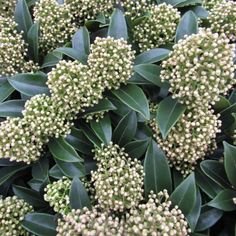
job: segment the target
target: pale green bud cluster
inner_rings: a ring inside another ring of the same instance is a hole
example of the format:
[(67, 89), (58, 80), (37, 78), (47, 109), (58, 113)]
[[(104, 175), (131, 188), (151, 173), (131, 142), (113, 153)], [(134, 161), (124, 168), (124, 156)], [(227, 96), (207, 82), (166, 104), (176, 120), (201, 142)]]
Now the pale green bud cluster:
[(223, 2), (216, 5), (212, 8), (209, 14), (208, 20), (210, 24), (210, 27), (213, 32), (219, 33), (223, 33), (229, 38), (231, 42), (235, 42), (236, 40), (236, 2), (232, 1), (223, 1)]
[(55, 0), (41, 0), (35, 4), (34, 12), (35, 22), (39, 22), (40, 26), (40, 47), (43, 52), (51, 51), (56, 48), (62, 46), (71, 39), (76, 30), (76, 26), (73, 22), (73, 16), (70, 11), (69, 7), (64, 4), (60, 4)]
[(91, 172), (92, 177), (91, 180), (94, 185), (95, 193), (95, 198), (98, 202), (99, 207), (103, 209), (123, 212), (125, 209), (129, 209), (136, 206), (143, 198), (143, 184), (144, 172), (143, 167), (140, 162), (136, 159), (132, 159), (125, 153), (123, 148), (121, 148), (117, 145), (110, 143), (108, 146), (102, 145), (101, 149), (95, 149), (95, 158), (98, 162), (97, 166), (97, 170)]
[(207, 10), (211, 11), (212, 8), (219, 3), (221, 3), (225, 1), (226, 0), (202, 0), (202, 4), (204, 8), (205, 7)]
[(200, 160), (204, 158), (206, 154), (215, 149), (216, 145), (215, 142), (216, 134), (220, 132), (221, 121), (217, 119), (219, 116), (213, 114), (213, 110), (200, 110), (195, 110), (189, 111), (182, 115), (180, 119), (171, 130), (166, 139), (162, 138), (157, 124), (155, 119), (150, 122), (155, 137), (157, 142), (165, 153), (168, 159), (171, 166), (175, 166), (176, 169), (180, 171), (183, 175), (187, 175), (194, 170), (198, 160)]
[(219, 94), (226, 94), (232, 87), (235, 83), (234, 75), (235, 67), (233, 60), (235, 55), (235, 46), (230, 44), (228, 39), (222, 34), (213, 33), (209, 30), (201, 30), (198, 34), (194, 34), (184, 38), (185, 39), (179, 41), (173, 48), (174, 49), (170, 54), (168, 59), (162, 62), (161, 78), (162, 82), (168, 81), (170, 84), (169, 92), (173, 93), (173, 97), (178, 99), (178, 101), (186, 105), (189, 109), (194, 108), (198, 109), (201, 107), (206, 107), (210, 105), (214, 105), (219, 99)]
[(147, 236), (151, 235), (162, 236), (185, 236), (189, 235), (190, 231), (187, 221), (181, 210), (177, 206), (173, 206), (171, 200), (170, 202), (169, 196), (166, 190), (157, 194), (150, 193), (148, 201), (146, 204), (140, 204), (137, 208), (131, 209), (130, 213), (126, 213), (126, 225), (125, 223), (126, 235), (133, 236), (140, 236), (138, 235)]
[(14, 12), (17, 0), (1, 0), (0, 3), (0, 16), (5, 17), (12, 17), (14, 14)]
[(62, 218), (58, 220), (57, 232), (57, 236), (77, 236), (81, 235), (86, 236), (102, 235), (107, 236), (124, 236), (124, 222), (119, 220), (119, 218), (107, 212), (102, 212), (95, 207), (90, 210), (86, 208), (76, 210), (72, 210), (72, 212)]
[(27, 54), (27, 49), (21, 33), (17, 33), (17, 25), (12, 18), (8, 17), (0, 16), (0, 26), (1, 24), (0, 33), (0, 76), (11, 76), (21, 72), (25, 72), (35, 70), (36, 68), (32, 61), (27, 62), (26, 63), (25, 58)]
[(19, 199), (15, 196), (13, 197), (8, 197), (4, 199), (0, 199), (0, 235), (5, 236), (26, 236), (31, 235), (22, 227), (21, 223), (27, 213), (33, 212), (33, 207), (31, 206), (23, 200)]
[(147, 17), (144, 17), (142, 21), (138, 24), (134, 26), (134, 40), (137, 41), (139, 47), (141, 51), (145, 51), (150, 49), (159, 47), (160, 46), (171, 42), (174, 38), (177, 26), (180, 19), (180, 14), (177, 9), (176, 9), (171, 5), (164, 3), (159, 5), (151, 5), (146, 9), (147, 13)]

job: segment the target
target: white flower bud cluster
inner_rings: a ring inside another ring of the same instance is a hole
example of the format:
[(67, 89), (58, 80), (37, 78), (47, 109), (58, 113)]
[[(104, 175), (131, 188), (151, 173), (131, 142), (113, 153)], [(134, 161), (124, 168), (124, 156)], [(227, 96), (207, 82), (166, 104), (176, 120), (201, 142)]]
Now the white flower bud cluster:
[(106, 115), (106, 111), (102, 111), (100, 112), (92, 113), (84, 115), (82, 118), (84, 118), (86, 121), (88, 123), (93, 120), (97, 122), (98, 122), (103, 118), (104, 118), (105, 113)]
[(176, 206), (172, 206), (172, 202), (170, 201), (169, 196), (166, 189), (162, 192), (159, 192), (157, 195), (152, 193), (150, 194), (148, 202), (145, 204), (141, 204), (136, 208), (130, 210), (130, 213), (127, 213), (126, 218), (126, 235), (139, 236), (139, 235), (146, 236), (152, 235), (159, 236), (185, 236), (189, 235), (190, 231), (188, 224), (181, 210)]
[(82, 23), (87, 20), (95, 20), (99, 13), (103, 13), (106, 17), (107, 16), (112, 12), (113, 6), (113, 0), (64, 0), (64, 4), (68, 6), (70, 10), (70, 11), (76, 19), (77, 19)]
[(63, 178), (59, 180), (47, 185), (44, 190), (45, 192), (44, 196), (44, 200), (48, 202), (51, 207), (53, 207), (54, 211), (62, 214), (63, 216), (71, 211), (69, 195), (72, 181), (66, 177), (64, 176)]
[(235, 84), (234, 74), (235, 68), (233, 60), (235, 53), (235, 46), (229, 44), (229, 39), (226, 38), (224, 34), (213, 33), (209, 30), (201, 30), (198, 34), (194, 34), (181, 40), (174, 46), (174, 50), (170, 53), (170, 57), (166, 60), (162, 62), (161, 78), (162, 82), (169, 81), (170, 85), (169, 91), (173, 94), (173, 98), (177, 98), (179, 102), (185, 104), (189, 109), (194, 108), (199, 109), (199, 107), (206, 107), (212, 104), (219, 100), (219, 94), (226, 94), (229, 89)]
[(55, 0), (41, 0), (35, 4), (34, 12), (35, 22), (40, 22), (40, 46), (42, 51), (45, 52), (51, 51), (56, 48), (62, 46), (71, 39), (76, 30), (75, 22), (73, 24), (73, 16), (71, 13), (69, 7), (64, 4), (60, 4)]
[(230, 40), (231, 42), (235, 42), (236, 40), (236, 2), (232, 1), (223, 1), (223, 2), (216, 5), (212, 8), (209, 14), (208, 21), (209, 21), (212, 32), (220, 33), (224, 33)]
[(45, 140), (41, 136), (35, 135), (34, 130), (32, 130), (29, 124), (24, 119), (18, 118), (7, 118), (6, 121), (0, 123), (0, 158), (8, 158), (12, 161), (22, 162), (21, 161), (28, 163), (39, 159)]
[(202, 2), (203, 8), (204, 6), (207, 10), (211, 10), (216, 4), (224, 2), (226, 0), (202, 0)]
[(143, 184), (144, 172), (143, 167), (140, 162), (136, 159), (132, 159), (125, 153), (123, 148), (121, 148), (117, 145), (110, 143), (108, 146), (102, 145), (101, 149), (95, 149), (95, 158), (98, 162), (98, 169), (91, 172), (91, 181), (94, 185), (95, 193), (95, 198), (98, 202), (99, 207), (103, 209), (123, 212), (125, 209), (129, 209), (136, 206), (142, 200), (143, 196)]
[(90, 210), (86, 208), (76, 210), (72, 210), (72, 212), (62, 218), (58, 220), (57, 236), (75, 236), (79, 235), (88, 236), (93, 236), (97, 235), (102, 236), (102, 235), (107, 236), (125, 236), (124, 231), (124, 222), (117, 217), (112, 215), (107, 212), (101, 212), (95, 207)]
[(22, 35), (17, 32), (17, 25), (12, 18), (0, 16), (0, 26), (1, 24), (0, 33), (0, 76), (11, 76), (19, 72), (23, 72), (35, 70), (36, 68), (33, 63), (32, 61), (27, 62), (26, 63), (25, 58), (27, 54), (27, 49), (24, 41)]
[(46, 137), (54, 137), (58, 138), (60, 136), (66, 136), (70, 133), (70, 129), (73, 124), (73, 122), (68, 120), (74, 117), (70, 117), (70, 113), (62, 106), (58, 105), (56, 101), (54, 101), (54, 97), (50, 97), (44, 94), (40, 94), (33, 97), (25, 103), (25, 110), (22, 112), (24, 116), (25, 122), (28, 123), (31, 129), (36, 136), (48, 138)]
[(15, 8), (17, 0), (1, 0), (0, 3), (0, 16), (7, 17), (12, 17), (14, 13)]
[(105, 88), (100, 84), (99, 84), (96, 76), (92, 74), (91, 70), (86, 66), (77, 61), (60, 61), (57, 65), (48, 75), (48, 80), (47, 84), (49, 88), (53, 98), (58, 105), (63, 107), (71, 113), (76, 113), (83, 112), (85, 108), (90, 107), (98, 103), (99, 100), (102, 99), (102, 94)]
[(23, 200), (19, 199), (15, 196), (13, 197), (8, 197), (4, 199), (0, 199), (0, 234), (3, 236), (26, 236), (30, 235), (21, 225), (22, 220), (23, 222), (24, 216), (28, 213), (33, 212), (33, 207), (31, 206)]
[(215, 142), (216, 134), (220, 132), (221, 121), (217, 119), (219, 116), (213, 114), (213, 110), (195, 110), (186, 112), (175, 125), (170, 132), (165, 140), (162, 139), (158, 126), (155, 119), (150, 122), (152, 128), (157, 142), (166, 154), (171, 166), (174, 165), (176, 169), (180, 171), (184, 175), (188, 175), (195, 167), (197, 161), (204, 158), (207, 152), (214, 150), (216, 145)]
[(111, 37), (103, 38), (97, 37), (95, 40), (93, 45), (91, 45), (91, 52), (88, 58), (88, 64), (90, 68), (92, 75), (96, 78), (98, 83), (104, 88), (113, 89), (118, 89), (122, 83), (126, 83), (131, 76), (133, 72), (133, 60), (135, 56), (134, 54), (135, 52), (131, 50), (131, 45), (127, 44), (127, 41), (120, 39), (115, 39)]
[(144, 18), (141, 22), (134, 27), (134, 39), (138, 44), (141, 51), (145, 51), (154, 48), (158, 47), (161, 45), (166, 44), (172, 41), (175, 35), (177, 25), (180, 19), (180, 14), (177, 9), (176, 9), (171, 5), (165, 3), (158, 5), (151, 4), (147, 9), (148, 17)]

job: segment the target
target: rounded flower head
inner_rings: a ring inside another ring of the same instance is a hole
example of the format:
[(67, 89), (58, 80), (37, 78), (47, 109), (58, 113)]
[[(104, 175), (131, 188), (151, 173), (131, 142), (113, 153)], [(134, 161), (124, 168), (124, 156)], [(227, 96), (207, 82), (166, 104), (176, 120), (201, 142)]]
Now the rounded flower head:
[(157, 195), (152, 193), (150, 194), (148, 202), (145, 204), (140, 204), (137, 208), (131, 209), (130, 213), (127, 213), (126, 220), (126, 235), (138, 236), (141, 235), (146, 236), (150, 235), (163, 236), (185, 236), (189, 235), (190, 231), (188, 224), (184, 216), (178, 206), (172, 206), (172, 202), (169, 200), (169, 196), (166, 190), (162, 191), (164, 192), (159, 192)]
[(24, 116), (24, 120), (28, 123), (31, 129), (35, 135), (45, 137), (54, 137), (58, 138), (60, 135), (65, 136), (70, 133), (70, 129), (72, 125), (72, 122), (68, 120), (73, 118), (67, 110), (60, 106), (50, 97), (44, 94), (40, 94), (33, 97), (25, 103), (25, 110), (22, 112)]
[(0, 231), (1, 235), (8, 236), (26, 236), (30, 235), (21, 225), (22, 220), (23, 222), (24, 216), (28, 213), (33, 212), (33, 208), (27, 203), (23, 200), (19, 199), (15, 196), (13, 197), (8, 197), (4, 199), (0, 199)]
[(62, 46), (71, 39), (72, 35), (75, 33), (76, 29), (75, 25), (72, 21), (74, 16), (70, 13), (70, 9), (64, 4), (60, 4), (55, 0), (41, 0), (36, 3), (34, 10), (35, 21), (40, 23), (40, 29), (41, 33), (40, 40), (40, 46), (43, 52), (51, 51), (56, 48)]
[(104, 88), (113, 89), (118, 89), (122, 83), (126, 83), (131, 76), (133, 72), (133, 68), (134, 52), (131, 48), (131, 45), (128, 45), (126, 40), (120, 39), (115, 39), (111, 37), (105, 38), (101, 38), (97, 37), (93, 45), (91, 45), (91, 52), (88, 58), (88, 64), (91, 69), (92, 75), (100, 81), (98, 81)]
[(63, 177), (63, 178), (50, 184), (48, 184), (44, 190), (45, 192), (44, 196), (44, 200), (48, 202), (51, 207), (53, 207), (54, 211), (59, 213), (63, 214), (63, 215), (68, 213), (71, 211), (69, 195), (72, 181), (69, 179), (65, 177)]
[(60, 61), (57, 65), (48, 75), (48, 81), (47, 83), (53, 98), (58, 105), (71, 112), (76, 113), (84, 111), (85, 108), (90, 107), (98, 103), (98, 102), (102, 97), (102, 93), (104, 90), (103, 86), (98, 83), (98, 79), (91, 73), (87, 66), (84, 65), (77, 61)]
[(136, 206), (142, 198), (143, 190), (143, 185), (144, 171), (142, 166), (140, 162), (136, 159), (131, 159), (118, 145), (114, 145), (111, 143), (107, 146), (103, 145), (101, 149), (95, 149), (95, 158), (98, 162), (98, 169), (94, 172), (92, 172), (92, 179), (91, 179), (94, 184), (95, 192), (95, 199), (97, 199), (99, 205), (102, 209), (118, 211), (122, 212), (126, 209), (129, 209)]
[(121, 222), (118, 218), (111, 215), (107, 212), (101, 212), (96, 208), (90, 209), (84, 208), (82, 209), (74, 210), (70, 213), (63, 217), (63, 219), (59, 219), (58, 222), (57, 232), (57, 236), (83, 235), (84, 236), (98, 235), (111, 236), (124, 236), (124, 224), (122, 220)]
[(148, 14), (141, 22), (134, 27), (134, 39), (138, 44), (141, 51), (145, 51), (154, 48), (158, 47), (161, 45), (168, 43), (172, 41), (175, 35), (176, 28), (180, 18), (180, 13), (172, 6), (165, 3), (158, 5), (151, 5), (146, 10)]
[(12, 161), (23, 162), (29, 163), (33, 161), (38, 160), (41, 154), (45, 140), (40, 136), (36, 135), (34, 131), (30, 128), (28, 123), (24, 119), (16, 118), (9, 118), (5, 121), (0, 123), (0, 158), (8, 158)]
[(160, 132), (155, 120), (151, 121), (151, 126), (153, 130), (155, 138), (162, 149), (166, 154), (168, 159), (169, 159), (170, 165), (174, 165), (177, 170), (181, 171), (182, 174), (185, 175), (189, 174), (194, 168), (198, 160), (203, 159), (208, 152), (214, 150), (215, 146), (215, 142), (216, 134), (220, 132), (219, 128), (222, 123), (218, 120), (218, 116), (214, 115), (212, 110), (205, 110), (197, 109), (199, 110), (186, 112), (175, 125), (170, 132), (165, 140), (162, 139)]
[(7, 17), (12, 17), (14, 13), (15, 8), (17, 0), (1, 0), (0, 5), (0, 16)]
[(224, 2), (226, 0), (203, 0), (202, 3), (202, 4), (207, 10), (211, 10), (216, 4)]
[(229, 45), (229, 41), (223, 34), (221, 35), (215, 34), (208, 30), (201, 30), (198, 34), (194, 34), (185, 38), (186, 39), (181, 40), (174, 46), (174, 50), (170, 53), (170, 57), (166, 60), (162, 62), (161, 78), (164, 83), (167, 79), (170, 84), (170, 89), (169, 91), (173, 93), (173, 97), (178, 99), (182, 103), (188, 106), (188, 108), (196, 108), (213, 104), (219, 99), (219, 94), (226, 94), (228, 90), (232, 87), (235, 82), (234, 77), (234, 73), (235, 67), (233, 62), (235, 45)]
[(4, 17), (0, 16), (0, 26), (1, 24), (0, 33), (0, 76), (11, 76), (21, 72), (24, 72), (34, 70), (35, 68), (32, 61), (26, 62), (25, 63), (25, 58), (27, 51), (22, 35), (22, 34), (17, 33), (17, 25), (12, 18), (8, 17)]
[(219, 33), (223, 33), (231, 40), (229, 41), (235, 42), (236, 40), (236, 2), (232, 1), (222, 1), (224, 2), (215, 5), (211, 10), (209, 14), (208, 20), (210, 24), (210, 27), (213, 32)]
[(106, 17), (107, 16), (112, 12), (113, 8), (113, 1), (115, 0), (64, 0), (64, 4), (68, 6), (70, 10), (70, 11), (73, 15), (76, 18), (82, 23), (87, 20), (95, 20), (99, 13), (103, 13)]

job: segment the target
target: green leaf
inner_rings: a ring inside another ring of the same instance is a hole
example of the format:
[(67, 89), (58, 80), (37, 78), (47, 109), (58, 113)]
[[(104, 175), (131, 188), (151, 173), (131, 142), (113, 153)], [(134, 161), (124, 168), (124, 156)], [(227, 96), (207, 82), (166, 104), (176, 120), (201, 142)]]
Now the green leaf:
[(34, 190), (29, 189), (21, 186), (14, 185), (13, 187), (13, 191), (15, 195), (24, 200), (31, 205), (35, 207), (43, 207), (47, 206), (47, 204), (40, 195), (39, 193)]
[(225, 189), (218, 193), (217, 195), (214, 199), (207, 204), (209, 206), (225, 211), (232, 211), (236, 210), (236, 204), (233, 203), (233, 198), (235, 198), (236, 196), (236, 191), (234, 190), (229, 189)]
[(197, 16), (201, 19), (207, 19), (207, 18), (209, 15), (209, 13), (204, 7), (200, 6), (193, 6), (192, 8), (191, 6), (189, 10), (193, 11), (196, 15)]
[(21, 117), (22, 115), (22, 110), (24, 110), (25, 100), (8, 100), (10, 101), (5, 101), (7, 102), (0, 103), (0, 117)]
[(143, 117), (147, 119), (147, 120), (150, 119), (150, 114), (148, 102), (146, 97), (144, 93), (141, 88), (137, 87), (139, 86), (129, 84), (129, 85), (124, 86), (117, 90), (113, 90), (112, 93), (113, 94), (122, 102), (132, 109), (143, 115)]
[(55, 217), (55, 216), (43, 213), (30, 213), (26, 215), (22, 223), (22, 225), (25, 229), (33, 234), (40, 236), (56, 236), (57, 232), (56, 233), (57, 221)]
[(85, 168), (83, 164), (84, 163), (78, 162), (64, 162), (58, 159), (55, 159), (55, 161), (61, 172), (66, 176), (70, 178), (77, 177), (83, 177), (85, 174)]
[(129, 84), (144, 85), (153, 85), (153, 83), (144, 78), (136, 72), (129, 78), (128, 83)]
[(196, 189), (194, 173), (192, 173), (176, 188), (172, 194), (171, 193), (170, 199), (174, 205), (178, 205), (179, 207), (182, 211), (184, 215), (186, 215), (190, 213), (190, 212), (193, 208), (196, 201)]
[(27, 4), (25, 0), (18, 0), (16, 4), (15, 13), (15, 20), (18, 25), (18, 31), (23, 31), (24, 40), (25, 39), (27, 39), (27, 34), (31, 27), (33, 23), (29, 10)]
[(32, 175), (34, 179), (43, 181), (48, 177), (48, 173), (49, 167), (48, 159), (46, 157), (41, 159), (32, 166)]
[(90, 51), (90, 38), (89, 33), (86, 27), (81, 27), (75, 34), (72, 39), (72, 45), (73, 49), (75, 49), (80, 57), (80, 61), (85, 64), (87, 63), (88, 55)]
[(54, 178), (57, 179), (61, 179), (64, 175), (60, 168), (59, 169), (58, 165), (54, 165), (49, 171), (49, 175)]
[(206, 230), (210, 228), (222, 217), (223, 213), (221, 210), (216, 209), (212, 208), (214, 209), (208, 207), (204, 207), (202, 212), (199, 218), (195, 231), (202, 231)]
[(62, 58), (62, 53), (53, 51), (53, 52), (48, 53), (44, 58), (43, 65), (42, 64), (41, 68), (45, 68), (55, 66)]
[(71, 145), (66, 142), (63, 138), (57, 138), (59, 139), (54, 138), (52, 139), (51, 139), (48, 145), (50, 151), (55, 159), (58, 159), (64, 162), (79, 162), (83, 161), (83, 160), (74, 149)]
[(144, 181), (145, 193), (146, 197), (149, 195), (150, 191), (154, 191), (154, 193), (157, 193), (164, 190), (165, 188), (170, 194), (172, 191), (172, 182), (170, 169), (165, 155), (164, 153), (157, 145), (154, 141), (151, 141), (148, 147), (145, 158), (144, 163), (144, 170), (145, 174)]
[(18, 91), (28, 96), (33, 96), (39, 94), (50, 94), (49, 90), (46, 84), (47, 80), (47, 75), (41, 72), (38, 72), (33, 74), (31, 73), (18, 74), (8, 79), (9, 83)]
[(136, 72), (146, 80), (153, 84), (158, 86), (161, 87), (168, 87), (168, 84), (166, 83), (162, 83), (160, 77), (160, 75), (161, 67), (157, 65), (151, 64), (140, 64), (135, 66), (134, 67), (134, 71)]
[(30, 189), (32, 189), (38, 192), (40, 192), (40, 190), (44, 184), (44, 181), (40, 180), (32, 179), (26, 183), (32, 188)]
[(137, 65), (140, 64), (144, 64), (155, 63), (163, 60), (167, 58), (170, 52), (170, 50), (162, 48), (155, 48), (142, 53), (136, 57), (134, 62), (136, 66)]
[(177, 28), (176, 33), (175, 40), (177, 43), (180, 39), (184, 39), (184, 36), (194, 34), (196, 34), (198, 30), (198, 23), (196, 15), (190, 10), (191, 11), (187, 11), (182, 17)]
[(2, 82), (0, 82), (0, 102), (2, 102), (7, 98), (13, 93), (15, 89), (11, 86), (7, 80), (6, 80)]
[(216, 102), (214, 106), (214, 110), (218, 113), (229, 107), (230, 107), (231, 104), (230, 103), (225, 97), (221, 96), (219, 96), (220, 100)]
[(93, 147), (93, 145), (91, 143), (84, 134), (82, 130), (77, 129), (73, 127), (71, 130), (71, 133), (66, 137), (66, 141), (78, 151), (84, 154), (91, 154), (91, 150)]
[(137, 126), (137, 117), (135, 112), (133, 111), (131, 111), (127, 114), (121, 119), (114, 131), (112, 139), (115, 143), (121, 146), (123, 146), (129, 142), (134, 138), (136, 132)]
[(183, 7), (187, 6), (196, 5), (202, 4), (202, 0), (165, 0), (165, 2), (172, 5), (176, 7)]
[(229, 100), (230, 103), (232, 104), (236, 103), (236, 88), (235, 88), (230, 95)]
[(34, 62), (39, 62), (39, 23), (37, 22), (32, 25), (27, 34), (27, 38), (29, 46), (29, 54), (30, 52), (32, 59), (33, 57)]
[(74, 177), (71, 185), (70, 193), (69, 198), (70, 196), (70, 204), (72, 209), (81, 209), (84, 207), (90, 208), (91, 206), (90, 200), (86, 189), (85, 188), (83, 184), (78, 177)]
[(228, 142), (223, 142), (224, 146), (224, 165), (227, 176), (231, 184), (236, 188), (236, 147), (227, 143)]
[(115, 9), (111, 17), (111, 18), (108, 30), (108, 36), (110, 36), (116, 39), (118, 39), (122, 38), (126, 40), (128, 39), (128, 32), (126, 22), (124, 15), (120, 9)]
[(77, 60), (81, 62), (82, 63), (84, 62), (82, 61), (81, 60), (81, 56), (78, 51), (73, 48), (65, 47), (61, 47), (54, 50), (54, 52), (56, 52), (61, 53), (75, 60)]
[(147, 148), (150, 141), (150, 139), (144, 139), (146, 140), (141, 140), (133, 141), (129, 143), (126, 144), (124, 148), (125, 148), (125, 152), (128, 153), (129, 156), (133, 158), (139, 159), (146, 151)]
[(156, 120), (163, 138), (164, 140), (168, 135), (168, 134), (173, 126), (177, 123), (183, 113), (185, 112), (186, 108), (185, 106), (179, 103), (178, 102), (178, 101), (169, 96), (161, 101), (158, 106)]
[[(225, 172), (223, 163), (218, 162), (220, 161), (208, 160), (204, 160), (206, 161), (201, 162), (200, 166), (203, 172), (210, 178), (219, 185), (223, 187), (224, 188), (230, 187), (229, 183), (227, 180), (226, 172)], [(236, 172), (236, 169), (235, 170)]]
[(112, 130), (110, 118), (108, 114), (106, 114), (103, 118), (98, 121), (100, 122), (96, 122), (95, 120), (92, 120), (90, 123), (93, 130), (99, 139), (105, 144), (109, 144), (111, 140), (112, 134)]

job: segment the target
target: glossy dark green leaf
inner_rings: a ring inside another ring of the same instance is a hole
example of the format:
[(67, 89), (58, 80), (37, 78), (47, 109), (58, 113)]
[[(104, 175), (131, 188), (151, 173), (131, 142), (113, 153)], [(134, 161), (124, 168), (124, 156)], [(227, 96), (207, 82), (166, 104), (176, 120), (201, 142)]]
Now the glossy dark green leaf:
[(112, 141), (121, 146), (123, 146), (129, 142), (134, 138), (136, 132), (137, 126), (137, 117), (135, 112), (134, 111), (130, 111), (127, 115), (122, 118), (117, 126), (114, 131), (113, 134)]
[(19, 197), (19, 198), (24, 200), (31, 205), (35, 207), (43, 207), (47, 205), (47, 204), (43, 199), (41, 195), (40, 197), (40, 194), (34, 190), (29, 189), (21, 186), (14, 185), (13, 187), (13, 191), (15, 195)]
[(110, 118), (108, 114), (106, 114), (103, 118), (99, 120), (99, 122), (92, 120), (90, 123), (93, 130), (99, 139), (105, 144), (109, 144), (111, 140), (112, 134), (112, 130)]
[(129, 143), (126, 144), (124, 148), (125, 148), (125, 152), (129, 154), (130, 157), (138, 159), (145, 153), (147, 148), (150, 141), (150, 139), (144, 139), (146, 140), (141, 140), (133, 141)]
[(227, 143), (228, 142), (224, 142), (224, 165), (227, 176), (231, 184), (236, 188), (236, 147)]
[(116, 39), (118, 39), (122, 38), (126, 40), (128, 39), (128, 32), (125, 17), (121, 10), (119, 9), (115, 9), (111, 17), (111, 18), (108, 30), (108, 36), (110, 36)]
[(199, 6), (195, 6), (191, 7), (190, 8), (189, 10), (193, 11), (196, 15), (198, 17), (201, 19), (205, 19), (209, 16), (209, 12), (203, 7), (198, 5)]
[(202, 4), (202, 1), (200, 0), (165, 0), (165, 2), (172, 5), (176, 7), (184, 7), (194, 5), (198, 5)]
[(10, 101), (5, 101), (7, 102), (0, 103), (0, 117), (21, 117), (22, 115), (22, 110), (24, 110), (25, 100), (8, 100)]
[(208, 207), (202, 211), (200, 216), (196, 227), (196, 231), (203, 231), (208, 229), (214, 225), (222, 216), (223, 215), (223, 211), (214, 208), (210, 208)]
[(37, 22), (32, 25), (27, 34), (27, 36), (29, 47), (29, 53), (30, 53), (32, 58), (33, 58), (35, 62), (39, 62), (39, 23)]
[(182, 211), (184, 215), (187, 215), (193, 208), (196, 201), (196, 187), (194, 173), (192, 173), (177, 187), (171, 195), (170, 198), (173, 204), (178, 205), (179, 207)]
[(62, 53), (53, 51), (53, 52), (48, 53), (44, 58), (43, 65), (42, 64), (41, 68), (45, 68), (55, 66), (62, 58)]
[(23, 31), (24, 39), (27, 39), (27, 34), (31, 27), (33, 23), (29, 10), (27, 4), (25, 0), (18, 0), (16, 4), (15, 13), (15, 21), (16, 21), (18, 25), (18, 29), (19, 31)]
[(136, 72), (129, 78), (128, 83), (129, 84), (144, 85), (153, 85), (153, 83), (144, 78), (139, 74)]
[(236, 88), (235, 88), (230, 95), (229, 100), (230, 103), (232, 104), (236, 103)]
[(232, 113), (236, 113), (236, 103), (235, 103), (230, 106), (226, 108), (220, 112), (220, 118), (222, 121), (222, 130), (224, 130), (230, 127), (234, 121), (234, 116), (233, 118)]
[(93, 145), (91, 143), (84, 134), (82, 130), (77, 129), (73, 127), (70, 134), (66, 137), (66, 141), (78, 151), (84, 154), (91, 154), (91, 150), (93, 147)]
[(224, 211), (232, 211), (236, 210), (236, 204), (233, 203), (233, 198), (235, 198), (236, 196), (236, 191), (234, 190), (229, 189), (225, 189), (218, 193), (217, 195), (214, 199), (210, 201), (207, 205)]
[[(201, 166), (202, 171), (210, 178), (218, 184), (224, 188), (226, 187), (230, 187), (229, 183), (227, 180), (227, 178), (223, 163), (218, 162), (220, 161), (208, 160), (204, 160), (206, 161), (201, 162), (200, 166)], [(236, 172), (236, 167), (235, 170)]]
[(144, 170), (145, 174), (144, 181), (145, 193), (146, 197), (149, 195), (150, 191), (154, 191), (154, 193), (157, 193), (164, 190), (165, 188), (170, 194), (172, 191), (172, 182), (170, 169), (165, 155), (164, 153), (157, 145), (154, 141), (151, 141), (148, 147), (145, 158), (144, 165)]
[(142, 64), (155, 63), (163, 60), (167, 58), (170, 52), (170, 50), (162, 48), (155, 48), (142, 53), (136, 57), (134, 62), (136, 66), (137, 65)]
[(86, 27), (81, 27), (75, 34), (72, 39), (72, 47), (77, 51), (79, 56), (80, 56), (80, 61), (85, 64), (87, 63), (88, 55), (90, 51), (90, 38), (89, 33)]
[(185, 106), (179, 103), (178, 102), (178, 101), (169, 96), (161, 101), (158, 106), (157, 114), (156, 119), (157, 123), (163, 138), (165, 139), (171, 129), (178, 121), (183, 113), (185, 112), (186, 108)]
[(218, 113), (229, 107), (230, 107), (231, 103), (230, 105), (229, 99), (228, 101), (225, 97), (221, 96), (220, 95), (220, 100), (216, 102), (216, 104), (214, 106), (214, 110)]
[(187, 12), (182, 16), (182, 17), (177, 28), (176, 32), (175, 41), (178, 42), (179, 40), (184, 38), (184, 36), (193, 34), (197, 33), (198, 29), (198, 23), (196, 15), (191, 10)]
[(55, 217), (55, 216), (43, 213), (30, 213), (26, 215), (22, 223), (22, 225), (25, 229), (33, 234), (40, 236), (56, 236), (57, 232), (56, 231), (57, 224), (57, 220)]
[(62, 47), (55, 49), (54, 52), (58, 52), (63, 54), (75, 60), (77, 60), (81, 62), (82, 63), (84, 62), (82, 61), (81, 60), (81, 56), (78, 51), (73, 48), (65, 47)]
[(168, 84), (164, 83), (161, 82), (160, 75), (161, 67), (157, 65), (151, 64), (140, 64), (135, 66), (134, 67), (134, 71), (136, 72), (146, 80), (147, 80), (151, 83), (156, 85), (160, 87), (168, 87)]
[(78, 162), (64, 162), (58, 159), (55, 159), (55, 161), (57, 165), (63, 174), (67, 176), (68, 177), (72, 178), (76, 176), (77, 177), (83, 177), (85, 174), (85, 168), (83, 164), (84, 163)]
[(46, 84), (47, 79), (47, 75), (41, 72), (40, 72), (32, 74), (33, 73), (30, 73), (18, 74), (8, 79), (9, 83), (18, 91), (28, 96), (33, 96), (39, 94), (50, 94), (49, 90)]
[(72, 209), (81, 209), (84, 207), (90, 208), (91, 206), (90, 200), (86, 189), (85, 188), (83, 184), (78, 177), (74, 177), (71, 185), (70, 193), (69, 198), (70, 196), (70, 204)]
[(10, 84), (7, 80), (3, 80), (5, 81), (1, 81), (0, 84), (0, 102), (2, 102), (11, 95), (14, 91), (15, 90)]
[(60, 168), (59, 169), (58, 165), (54, 165), (49, 171), (49, 175), (54, 178), (57, 179), (61, 179), (64, 175)]
[(74, 149), (71, 145), (66, 142), (63, 138), (57, 138), (59, 139), (54, 138), (52, 139), (51, 139), (48, 145), (50, 151), (55, 159), (58, 159), (64, 162), (76, 162), (83, 161), (83, 160)]
[(30, 189), (32, 189), (38, 192), (39, 192), (42, 187), (42, 185), (45, 183), (41, 180), (31, 179), (31, 180), (26, 183), (32, 188)]
[(124, 86), (117, 90), (113, 90), (112, 93), (122, 102), (132, 109), (136, 111), (142, 115), (148, 120), (150, 118), (150, 114), (148, 102), (146, 97), (144, 93), (141, 88), (137, 87), (139, 86), (129, 84), (129, 85)]
[(34, 179), (43, 181), (48, 177), (49, 165), (48, 159), (46, 157), (39, 160), (39, 161), (34, 164), (33, 163), (32, 170), (32, 175)]
[(172, 169), (172, 176), (174, 189), (177, 188), (177, 187), (184, 179), (183, 175), (178, 171), (176, 169)]

